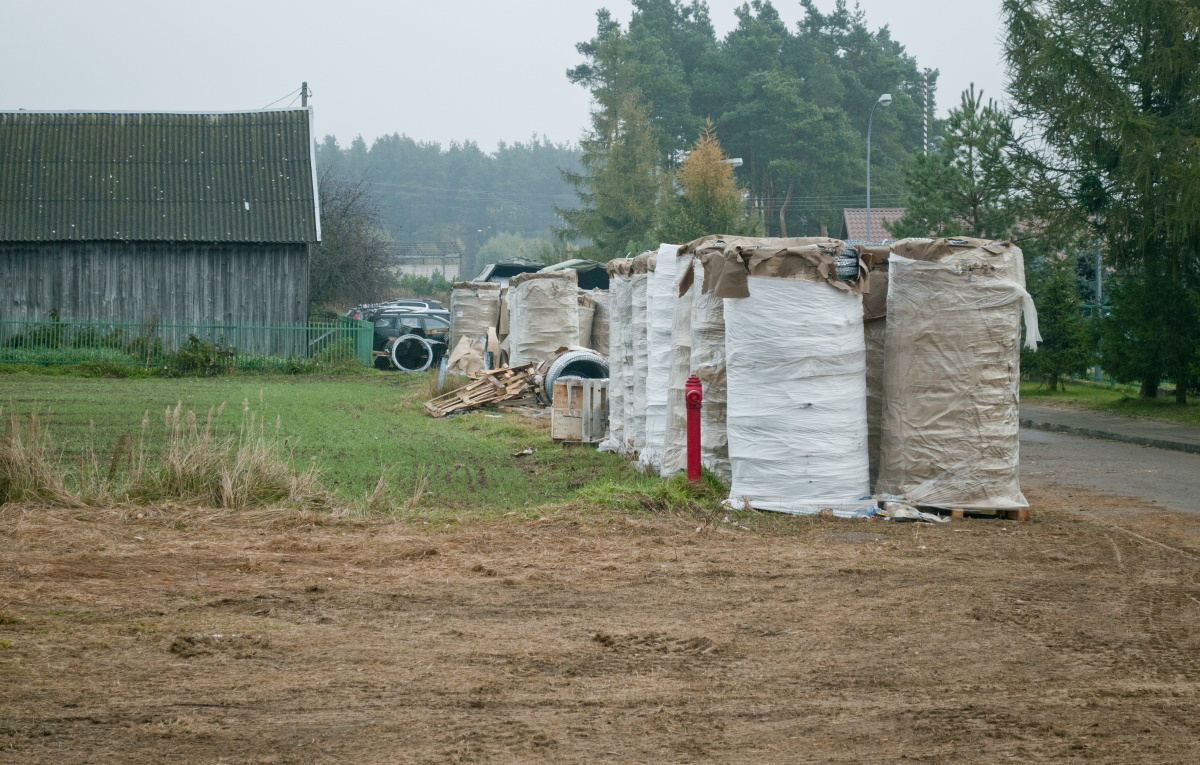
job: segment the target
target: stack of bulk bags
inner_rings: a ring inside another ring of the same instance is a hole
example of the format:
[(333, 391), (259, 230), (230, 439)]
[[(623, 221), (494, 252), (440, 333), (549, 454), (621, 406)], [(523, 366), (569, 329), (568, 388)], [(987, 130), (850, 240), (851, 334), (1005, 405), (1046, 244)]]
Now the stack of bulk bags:
[(507, 298), (509, 313), (509, 364), (515, 366), (530, 363), (537, 365), (553, 356), (559, 348), (577, 345), (579, 329), (579, 304), (575, 270), (518, 274), (510, 280)]
[(448, 347), (454, 349), (463, 335), (473, 340), (482, 338), (486, 344), (489, 328), (497, 328), (500, 305), (500, 284), (488, 282), (457, 282), (452, 285), (450, 304), (451, 316), (451, 335)]
[(863, 293), (864, 328), (866, 363), (868, 446), (870, 485), (875, 486), (879, 473), (883, 403), (884, 358), (888, 284), (888, 265), (891, 251), (889, 246), (857, 246), (868, 265), (870, 276), (869, 291)]
[(586, 345), (600, 355), (608, 357), (610, 350), (610, 305), (611, 295), (610, 291), (597, 288), (587, 293), (595, 305), (590, 340), (590, 344), (584, 342), (581, 336), (581, 344)]
[(685, 397), (687, 379), (692, 373), (692, 320), (694, 298), (699, 286), (692, 283), (694, 257), (682, 247), (677, 254), (676, 277), (673, 289), (677, 298), (675, 302), (673, 332), (673, 345), (670, 369), (663, 459), (660, 473), (663, 478), (687, 469), (687, 417)]
[(599, 446), (599, 450), (621, 453), (628, 452), (627, 439), (626, 412), (630, 403), (626, 391), (626, 378), (631, 378), (630, 366), (632, 358), (630, 320), (632, 309), (631, 301), (632, 293), (630, 273), (631, 261), (627, 259), (609, 261), (606, 267), (610, 280), (607, 305), (609, 337), (605, 344), (608, 357), (610, 381), (608, 389), (609, 427), (605, 438)]
[[(779, 240), (766, 246), (743, 244), (728, 247), (715, 290), (725, 301), (728, 396), (727, 423), (732, 474), (731, 505), (798, 514), (814, 514), (826, 509), (841, 517), (872, 513), (876, 504), (870, 497), (867, 449), (865, 355), (861, 290), (869, 288), (866, 264), (840, 241), (796, 245), (814, 240)], [(839, 280), (836, 259), (848, 255), (849, 273)]]
[(648, 353), (647, 306), (648, 272), (656, 267), (657, 251), (648, 251), (632, 259), (631, 266), (631, 306), (630, 327), (631, 335), (630, 346), (632, 355), (626, 391), (626, 426), (629, 449), (632, 454), (640, 454), (646, 445), (647, 379), (649, 359)]
[(1028, 507), (1019, 485), (1018, 403), (1021, 318), (1024, 313), (1027, 347), (1036, 348), (1038, 335), (1036, 311), (1026, 289), (1021, 249), (1007, 243), (973, 239), (906, 240), (894, 242), (889, 271), (881, 463), (878, 492), (902, 496), (914, 504), (948, 508), (1010, 509)]
[(648, 263), (646, 325), (647, 347), (646, 396), (646, 442), (639, 455), (639, 465), (645, 470), (657, 473), (661, 470), (664, 451), (670, 374), (673, 351), (673, 333), (677, 295), (676, 273), (678, 245), (661, 244), (652, 263)]

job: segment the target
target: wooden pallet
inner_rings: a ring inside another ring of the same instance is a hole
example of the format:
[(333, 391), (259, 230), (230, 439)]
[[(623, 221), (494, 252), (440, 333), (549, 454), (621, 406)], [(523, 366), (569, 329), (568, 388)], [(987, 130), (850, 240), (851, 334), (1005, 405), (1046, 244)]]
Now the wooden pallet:
[[(996, 510), (995, 514), (998, 519), (1003, 519), (1014, 520), (1020, 522), (1029, 521), (1031, 518), (1031, 514), (1028, 508), (1012, 510)], [(962, 508), (953, 508), (950, 512), (952, 518), (959, 519), (964, 518), (967, 511)]]
[(533, 380), (532, 363), (519, 366), (483, 371), (467, 385), (427, 401), (424, 405), (425, 412), (431, 417), (440, 418), (458, 410), (476, 408), (493, 403), (525, 401), (532, 399), (536, 393)]

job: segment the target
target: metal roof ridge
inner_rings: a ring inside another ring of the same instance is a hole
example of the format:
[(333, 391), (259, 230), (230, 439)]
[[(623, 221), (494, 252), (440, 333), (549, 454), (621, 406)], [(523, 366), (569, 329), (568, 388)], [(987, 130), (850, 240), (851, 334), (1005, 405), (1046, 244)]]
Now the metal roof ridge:
[(212, 116), (221, 115), (250, 114), (290, 112), (305, 112), (312, 113), (313, 106), (294, 108), (281, 108), (213, 111), (209, 110), (198, 111), (162, 110), (114, 110), (92, 109), (42, 110), (20, 109), (0, 109), (0, 114), (26, 114), (30, 115), (51, 114), (115, 114), (150, 115)]

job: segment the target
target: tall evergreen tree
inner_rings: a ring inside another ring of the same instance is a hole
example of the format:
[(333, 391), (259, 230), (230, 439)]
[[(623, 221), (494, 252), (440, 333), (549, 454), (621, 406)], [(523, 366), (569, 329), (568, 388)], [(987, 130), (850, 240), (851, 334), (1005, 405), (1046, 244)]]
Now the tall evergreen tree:
[(1088, 328), (1080, 311), (1081, 305), (1073, 259), (1055, 257), (1042, 258), (1048, 267), (1035, 286), (1038, 309), (1038, 322), (1042, 340), (1036, 351), (1022, 351), (1022, 371), (1042, 380), (1052, 391), (1057, 391), (1064, 377), (1085, 373), (1090, 359)]
[(985, 105), (973, 86), (963, 92), (959, 106), (950, 111), (939, 146), (928, 155), (918, 151), (913, 154), (906, 176), (908, 191), (905, 216), (885, 226), (895, 236), (968, 236), (982, 238), (1008, 238), (1017, 219), (1018, 190), (1022, 187), (1014, 167), (1012, 154), (1015, 144), (1011, 120), (1004, 110), (990, 99)]
[(591, 241), (581, 251), (585, 257), (605, 261), (651, 245), (660, 180), (658, 135), (650, 120), (649, 109), (635, 80), (629, 37), (605, 9), (598, 12), (598, 37), (576, 47), (589, 60), (567, 73), (570, 80), (590, 88), (593, 98), (589, 130), (582, 141), (581, 172), (563, 171), (563, 178), (574, 188), (580, 204), (577, 208), (555, 208), (565, 224), (553, 230), (558, 241), (566, 242), (583, 238)]

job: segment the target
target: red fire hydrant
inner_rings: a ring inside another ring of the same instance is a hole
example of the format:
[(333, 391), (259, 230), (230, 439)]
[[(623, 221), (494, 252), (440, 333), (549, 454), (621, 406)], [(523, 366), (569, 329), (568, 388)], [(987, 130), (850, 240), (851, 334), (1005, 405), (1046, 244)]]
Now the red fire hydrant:
[(687, 417), (687, 476), (690, 481), (698, 480), (701, 476), (701, 424), (700, 417), (703, 398), (703, 391), (700, 379), (695, 375), (691, 375), (685, 383), (685, 402)]

